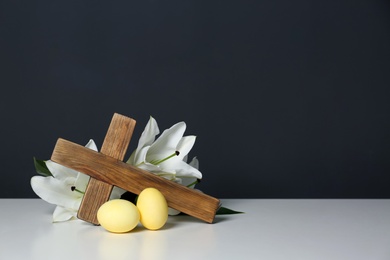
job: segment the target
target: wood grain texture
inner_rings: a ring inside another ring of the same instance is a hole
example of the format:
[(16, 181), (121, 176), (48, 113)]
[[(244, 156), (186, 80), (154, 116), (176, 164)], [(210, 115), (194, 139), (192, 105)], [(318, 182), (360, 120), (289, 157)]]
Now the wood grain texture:
[[(119, 160), (123, 160), (127, 150), (135, 125), (136, 121), (125, 116), (115, 113), (112, 119), (101, 149), (101, 153)], [(98, 225), (97, 212), (101, 205), (107, 201), (108, 201), (114, 185), (100, 181), (91, 177), (82, 200), (78, 213), (78, 218), (91, 223)], [(72, 156), (78, 157), (77, 152)], [(84, 162), (88, 164), (90, 162)]]
[(169, 206), (182, 212), (212, 224), (214, 219), (216, 212), (220, 205), (220, 201), (217, 199), (201, 192), (186, 187), (125, 163), (119, 160), (94, 151), (77, 144), (59, 138), (53, 152), (51, 159), (56, 162), (65, 166), (87, 174), (96, 179), (109, 184), (114, 185), (138, 195), (144, 188), (153, 187), (159, 190), (163, 194), (167, 201)]

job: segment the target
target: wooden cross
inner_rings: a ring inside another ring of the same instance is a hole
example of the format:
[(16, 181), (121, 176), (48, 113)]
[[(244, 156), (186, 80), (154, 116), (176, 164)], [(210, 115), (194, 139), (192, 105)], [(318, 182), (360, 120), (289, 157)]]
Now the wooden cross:
[(96, 152), (83, 146), (59, 138), (54, 149), (51, 160), (64, 166), (91, 176), (78, 212), (78, 218), (91, 223), (98, 225), (97, 214), (99, 207), (109, 199), (113, 186), (116, 186), (133, 193), (138, 194), (144, 189), (149, 187), (153, 187), (159, 190), (167, 200), (168, 206), (209, 223), (213, 222), (216, 212), (220, 205), (220, 201), (215, 198), (201, 192), (163, 178), (129, 164), (122, 162), (131, 138), (135, 125), (135, 120), (118, 114), (114, 114), (100, 152)]

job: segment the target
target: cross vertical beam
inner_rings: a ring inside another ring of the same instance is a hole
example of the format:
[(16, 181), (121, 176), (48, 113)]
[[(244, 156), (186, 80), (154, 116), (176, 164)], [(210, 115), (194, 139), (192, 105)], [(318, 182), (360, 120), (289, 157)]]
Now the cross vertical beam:
[[(122, 161), (125, 155), (136, 124), (135, 120), (119, 114), (115, 113), (111, 121), (109, 128), (107, 132), (100, 152), (106, 155)], [(99, 223), (97, 219), (97, 212), (101, 205), (108, 201), (113, 187), (114, 186), (91, 177), (88, 184), (79, 209), (78, 214), (78, 218), (91, 223), (98, 225)]]

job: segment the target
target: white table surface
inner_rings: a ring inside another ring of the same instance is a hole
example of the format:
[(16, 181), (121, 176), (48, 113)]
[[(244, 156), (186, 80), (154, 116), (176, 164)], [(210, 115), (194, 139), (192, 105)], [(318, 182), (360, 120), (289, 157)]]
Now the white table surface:
[(170, 217), (165, 227), (157, 231), (146, 230), (140, 226), (129, 233), (123, 234), (109, 233), (99, 226), (94, 226), (80, 220), (51, 224), (51, 216), (54, 206), (39, 199), (0, 199), (0, 259), (39, 259), (68, 260), (91, 259), (210, 259), (263, 259), (267, 260), (290, 259), (363, 260), (380, 260), (390, 259), (390, 200), (318, 200), (230, 199), (222, 200), (224, 206), (247, 213), (246, 214), (217, 216), (214, 224), (208, 224), (188, 216)]

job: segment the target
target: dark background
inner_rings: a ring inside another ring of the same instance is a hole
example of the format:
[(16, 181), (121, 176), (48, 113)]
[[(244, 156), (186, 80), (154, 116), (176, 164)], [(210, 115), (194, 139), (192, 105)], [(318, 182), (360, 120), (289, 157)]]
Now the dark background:
[(35, 173), (32, 158), (49, 159), (57, 138), (61, 137), (84, 145), (92, 137), (100, 147), (112, 116), (116, 112), (135, 118), (137, 126), (129, 151), (133, 150), (150, 115), (158, 120), (161, 131), (182, 120), (188, 124), (186, 134), (198, 135), (197, 141), (190, 155), (198, 156), (204, 179), (198, 187), (211, 195), (223, 198), (390, 198), (390, 102), (390, 1), (345, 1), (291, 1), (287, 0), (257, 1), (79, 1), (16, 1), (0, 1), (0, 72), (1, 100), (0, 104), (2, 149), (1, 154), (1, 181), (0, 197), (36, 197), (28, 182)]

